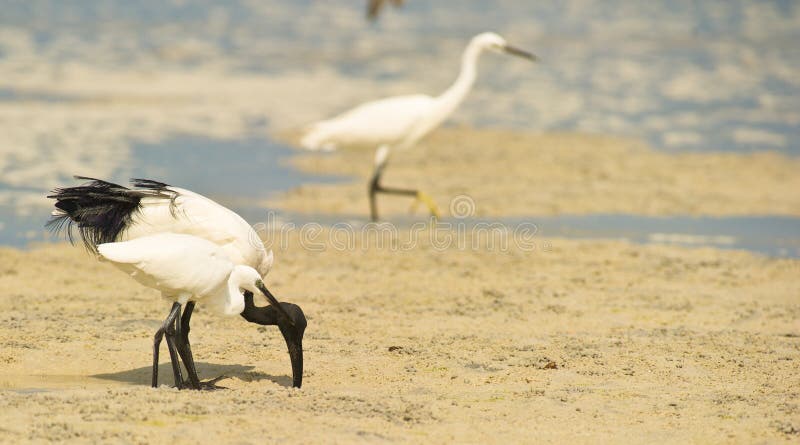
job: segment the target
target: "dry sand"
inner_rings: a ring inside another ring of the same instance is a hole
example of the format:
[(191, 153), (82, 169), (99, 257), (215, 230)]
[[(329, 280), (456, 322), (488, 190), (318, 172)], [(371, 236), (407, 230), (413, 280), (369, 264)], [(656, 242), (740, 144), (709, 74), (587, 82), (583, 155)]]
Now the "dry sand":
[[(277, 266), (267, 279), (276, 296), (301, 305), (309, 317), (304, 388), (290, 389), (289, 360), (278, 330), (218, 317), (200, 307), (193, 319), (192, 342), (203, 379), (225, 374), (227, 390), (200, 393), (174, 390), (163, 352), (162, 388), (149, 389), (152, 336), (170, 305), (108, 265), (98, 263), (79, 247), (52, 245), (28, 250), (0, 249), (0, 443), (52, 442), (219, 443), (384, 443), (677, 442), (794, 442), (800, 435), (800, 262), (733, 251), (638, 245), (618, 241), (536, 240), (537, 250), (491, 248), (485, 242), (475, 248), (437, 247), (424, 235), (413, 249), (398, 251), (362, 238), (350, 250), (336, 250), (327, 230), (314, 240), (323, 250), (304, 249), (295, 231), (276, 253)], [(444, 130), (393, 163), (385, 183), (422, 186), (443, 204), (458, 193), (473, 196), (480, 216), (605, 212), (660, 214), (799, 214), (798, 160), (775, 154), (662, 154), (631, 141), (597, 136), (516, 134)], [(326, 156), (304, 155), (296, 161), (305, 170), (358, 176), (358, 182), (305, 186), (279, 199), (284, 208), (302, 211), (363, 214), (366, 209), (363, 179), (368, 173), (372, 153), (347, 151)], [(408, 200), (382, 199), (386, 213), (405, 211)], [(401, 228), (397, 235), (402, 242), (410, 233)]]
[(192, 340), (202, 379), (227, 374), (226, 390), (201, 393), (171, 389), (171, 374), (163, 361), (161, 389), (148, 388), (152, 336), (170, 305), (108, 265), (98, 263), (80, 248), (61, 244), (28, 250), (0, 249), (0, 443), (55, 441), (149, 443), (384, 443), (546, 443), (647, 442), (743, 443), (796, 442), (800, 436), (800, 260), (767, 259), (743, 252), (636, 245), (615, 241), (543, 240), (535, 253), (519, 250), (435, 248), (423, 236), (416, 249), (400, 252), (368, 242), (348, 251), (302, 249), (295, 233), (285, 250), (276, 252), (277, 264), (268, 281), (278, 297), (301, 304), (310, 320), (305, 340), (307, 370), (302, 390), (288, 389), (290, 366), (278, 330), (261, 328), (236, 318), (222, 319), (199, 308), (193, 320)]
[[(449, 211), (449, 203), (458, 195), (468, 195), (475, 201), (477, 216), (517, 216), (602, 213), (623, 213), (653, 215), (800, 215), (800, 159), (773, 152), (745, 154), (712, 152), (706, 153), (668, 153), (656, 151), (636, 140), (594, 135), (513, 133), (509, 131), (451, 128), (438, 130), (417, 146), (392, 158), (384, 176), (384, 185), (418, 188), (431, 194), (445, 216)], [(328, 155), (306, 154), (293, 158), (292, 164), (308, 172), (354, 176), (357, 180), (334, 184), (307, 185), (269, 202), (280, 207), (298, 212), (367, 215), (366, 183), (372, 169), (373, 149), (334, 152)], [(379, 208), (384, 215), (403, 213), (409, 209), (409, 198), (379, 197)], [(284, 135), (285, 140), (294, 140), (293, 135)]]

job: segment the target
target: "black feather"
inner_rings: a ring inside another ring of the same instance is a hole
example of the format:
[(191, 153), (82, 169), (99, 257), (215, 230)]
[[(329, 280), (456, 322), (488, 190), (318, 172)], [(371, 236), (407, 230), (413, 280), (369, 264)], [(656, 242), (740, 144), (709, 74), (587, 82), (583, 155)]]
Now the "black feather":
[(148, 179), (138, 178), (132, 178), (130, 181), (133, 186), (137, 188), (143, 189), (147, 189), (157, 191), (164, 191), (168, 190), (169, 185), (158, 181)]
[(167, 184), (145, 179), (131, 179), (135, 189), (109, 182), (92, 178), (76, 176), (76, 179), (90, 181), (79, 186), (54, 189), (48, 197), (56, 200), (55, 207), (65, 214), (53, 216), (46, 226), (55, 233), (65, 231), (69, 240), (73, 242), (73, 227), (76, 227), (86, 248), (96, 253), (97, 245), (116, 241), (119, 236), (131, 223), (133, 216), (141, 209), (141, 199), (145, 197), (162, 197), (169, 200), (173, 205), (178, 193), (168, 189)]
[(138, 189), (151, 191), (154, 195), (152, 195), (170, 199), (170, 212), (173, 217), (175, 217), (175, 200), (179, 194), (169, 188), (169, 185), (158, 181), (148, 179), (136, 178), (132, 178), (130, 181), (132, 185)]

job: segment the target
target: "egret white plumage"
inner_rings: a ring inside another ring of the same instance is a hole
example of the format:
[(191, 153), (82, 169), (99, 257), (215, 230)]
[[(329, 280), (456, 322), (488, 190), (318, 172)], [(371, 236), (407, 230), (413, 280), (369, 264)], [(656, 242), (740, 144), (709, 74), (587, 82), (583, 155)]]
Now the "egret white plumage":
[[(279, 303), (262, 282), (262, 278), (270, 269), (273, 259), (272, 252), (265, 249), (253, 229), (236, 213), (201, 195), (156, 181), (137, 179), (132, 181), (134, 189), (96, 179), (79, 177), (90, 182), (80, 186), (56, 189), (49, 197), (56, 200), (53, 218), (47, 225), (56, 231), (65, 229), (72, 240), (72, 227), (76, 225), (85, 246), (132, 275), (140, 283), (159, 290), (174, 302), (168, 317), (155, 335), (152, 386), (157, 386), (158, 350), (162, 337), (166, 336), (177, 388), (184, 387), (178, 355), (183, 362), (189, 375), (188, 387), (201, 390), (202, 385), (197, 375), (188, 338), (190, 317), (197, 301), (208, 302), (224, 314), (239, 314), (248, 321), (264, 325), (278, 325), (289, 349), (293, 373), (293, 386), (301, 387), (303, 363), (302, 340), (307, 320), (299, 306), (288, 303)], [(256, 307), (252, 299), (256, 290), (267, 298), (270, 306)]]
[(439, 215), (436, 205), (428, 195), (418, 190), (385, 187), (381, 183), (381, 178), (393, 150), (409, 148), (444, 122), (462, 102), (471, 89), (476, 78), (477, 61), (482, 52), (488, 50), (502, 52), (535, 61), (537, 56), (509, 45), (502, 37), (494, 33), (487, 32), (474, 36), (463, 52), (460, 72), (454, 83), (439, 96), (416, 95), (398, 96), (370, 102), (358, 106), (333, 118), (313, 124), (299, 141), (303, 147), (312, 150), (334, 150), (340, 147), (363, 147), (376, 148), (374, 171), (370, 181), (368, 191), (371, 219), (378, 220), (376, 197), (378, 193), (412, 196), (425, 203), (434, 216)]

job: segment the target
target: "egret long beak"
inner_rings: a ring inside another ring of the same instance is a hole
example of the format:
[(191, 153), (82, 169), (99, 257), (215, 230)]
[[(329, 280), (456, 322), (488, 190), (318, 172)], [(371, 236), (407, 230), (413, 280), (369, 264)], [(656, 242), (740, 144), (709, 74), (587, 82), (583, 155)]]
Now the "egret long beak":
[(266, 287), (263, 282), (263, 281), (259, 280), (256, 282), (256, 286), (262, 293), (267, 299), (272, 306), (276, 308), (276, 309), (293, 328), (295, 325), (294, 321), (292, 320), (278, 301), (271, 293)]
[(506, 53), (526, 59), (532, 61), (537, 61), (538, 57), (531, 53), (515, 47), (509, 45), (505, 45), (502, 49)]

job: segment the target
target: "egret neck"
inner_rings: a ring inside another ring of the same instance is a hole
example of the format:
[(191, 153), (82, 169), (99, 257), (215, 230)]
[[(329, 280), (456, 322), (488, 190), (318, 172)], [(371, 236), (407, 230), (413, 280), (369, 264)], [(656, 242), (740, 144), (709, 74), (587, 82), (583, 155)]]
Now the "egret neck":
[(467, 95), (471, 89), (476, 79), (477, 62), (482, 51), (480, 44), (474, 40), (466, 47), (462, 55), (461, 70), (456, 80), (446, 91), (436, 98), (436, 108), (435, 113), (438, 119), (437, 126), (457, 108)]

